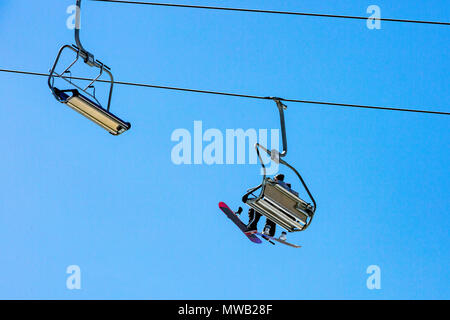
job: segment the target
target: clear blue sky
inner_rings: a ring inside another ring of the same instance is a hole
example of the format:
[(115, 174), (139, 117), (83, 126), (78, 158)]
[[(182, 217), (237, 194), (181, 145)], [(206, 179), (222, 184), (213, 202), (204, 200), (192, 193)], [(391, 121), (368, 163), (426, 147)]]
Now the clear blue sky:
[[(0, 73), (0, 112), (2, 123), (0, 179), (0, 298), (55, 299), (411, 299), (450, 299), (449, 202), (449, 117), (296, 104), (288, 104), (287, 117), (289, 147), (288, 160), (302, 172), (317, 200), (319, 209), (309, 230), (288, 237), (304, 248), (252, 244), (227, 220), (216, 204), (222, 200), (235, 209), (244, 190), (260, 182), (259, 165), (176, 165), (171, 162), (172, 132), (179, 127), (192, 131), (194, 120), (202, 120), (204, 129), (278, 128), (276, 108), (269, 102), (120, 86), (116, 86), (111, 109), (133, 124), (131, 131), (115, 138), (55, 100), (49, 92), (45, 78)], [(449, 111), (450, 29), (444, 26), (384, 23), (381, 30), (368, 30), (364, 21), (294, 17), (94, 3), (84, 0), (82, 39), (85, 47), (111, 67), (117, 80), (313, 100), (434, 109)], [(61, 45), (74, 43), (72, 31), (66, 28), (67, 8), (75, 0), (1, 0), (0, 5), (0, 67), (47, 73)], [(355, 15), (366, 15), (366, 8), (373, 3), (381, 7), (382, 17), (449, 21), (450, 3), (442, 0), (418, 1), (303, 1), (223, 1), (193, 1), (188, 3)], [(66, 267), (79, 264), (82, 274), (82, 290), (66, 290)], [(366, 289), (366, 267), (377, 264), (381, 269), (381, 290)]]

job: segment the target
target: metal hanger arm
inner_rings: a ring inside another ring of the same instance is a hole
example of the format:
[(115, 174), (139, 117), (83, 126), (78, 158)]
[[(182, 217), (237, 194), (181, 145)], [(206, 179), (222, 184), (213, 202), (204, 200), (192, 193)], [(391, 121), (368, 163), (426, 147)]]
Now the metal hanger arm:
[(287, 152), (287, 138), (285, 122), (284, 111), (288, 107), (281, 102), (283, 100), (282, 98), (274, 97), (268, 97), (268, 98), (273, 100), (276, 102), (279, 112), (280, 120), (280, 124), (282, 136), (283, 151), (279, 153), (279, 156), (282, 157), (286, 156)]
[(83, 0), (77, 0), (76, 5), (75, 29), (75, 41), (77, 46), (80, 50), (80, 55), (88, 65), (93, 66), (98, 66), (95, 60), (94, 55), (87, 51), (83, 46), (80, 39), (80, 35), (81, 15), (81, 1)]

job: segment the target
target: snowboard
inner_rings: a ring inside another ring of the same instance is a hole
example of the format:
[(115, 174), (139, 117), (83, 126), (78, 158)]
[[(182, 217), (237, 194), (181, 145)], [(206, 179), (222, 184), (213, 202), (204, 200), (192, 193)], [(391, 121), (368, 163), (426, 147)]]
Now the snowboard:
[(254, 243), (258, 244), (262, 243), (261, 239), (257, 236), (256, 237), (257, 231), (249, 231), (247, 227), (240, 219), (224, 202), (219, 202), (219, 207), (232, 222), (246, 235), (248, 239)]
[(262, 238), (268, 242), (273, 245), (275, 245), (275, 244), (272, 240), (271, 242), (270, 236), (268, 236), (264, 234), (259, 233), (259, 236), (260, 234)]
[(256, 234), (262, 237), (266, 240), (268, 241), (273, 240), (275, 241), (291, 247), (296, 248), (301, 248), (301, 246), (290, 243), (286, 241), (282, 240), (278, 238), (273, 237), (257, 232)]

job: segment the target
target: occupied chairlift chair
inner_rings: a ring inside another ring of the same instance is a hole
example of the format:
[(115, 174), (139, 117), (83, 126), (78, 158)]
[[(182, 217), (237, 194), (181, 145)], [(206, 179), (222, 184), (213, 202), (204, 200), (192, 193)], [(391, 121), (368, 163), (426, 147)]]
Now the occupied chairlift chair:
[[(297, 170), (281, 158), (287, 155), (287, 144), (285, 124), (284, 111), (287, 107), (282, 103), (280, 98), (270, 98), (275, 101), (279, 110), (282, 134), (283, 150), (280, 154), (276, 149), (270, 151), (258, 143), (255, 146), (257, 154), (263, 168), (263, 177), (261, 185), (248, 190), (246, 194), (243, 198), (245, 203), (258, 212), (290, 232), (303, 231), (309, 226), (314, 216), (316, 209), (316, 203), (303, 179)], [(308, 203), (300, 198), (298, 193), (289, 188), (285, 183), (279, 183), (266, 176), (266, 168), (264, 164), (260, 153), (260, 149), (267, 153), (271, 158), (271, 160), (286, 166), (294, 172), (301, 182), (313, 204)], [(257, 196), (253, 193), (261, 188), (260, 194)], [(248, 198), (251, 194), (254, 198)]]
[[(118, 135), (126, 131), (131, 127), (130, 123), (124, 121), (119, 118), (110, 112), (111, 99), (113, 90), (114, 79), (109, 67), (98, 60), (94, 59), (94, 56), (83, 48), (80, 39), (80, 20), (81, 0), (77, 0), (76, 4), (75, 33), (75, 37), (76, 45), (65, 45), (60, 49), (49, 75), (48, 84), (53, 94), (58, 101), (67, 105), (84, 116), (96, 123), (114, 135)], [(99, 73), (84, 89), (72, 82), (71, 69), (81, 56), (85, 63), (91, 67), (95, 67), (99, 69)], [(102, 107), (95, 95), (95, 89), (94, 84), (102, 75), (104, 71), (110, 76), (110, 85), (108, 103), (106, 109)], [(55, 70), (62, 53), (65, 49), (69, 49), (77, 53), (74, 61), (59, 75)], [(60, 90), (54, 86), (55, 78), (59, 78), (64, 80), (72, 86), (76, 88)], [(93, 95), (86, 90), (93, 88)]]

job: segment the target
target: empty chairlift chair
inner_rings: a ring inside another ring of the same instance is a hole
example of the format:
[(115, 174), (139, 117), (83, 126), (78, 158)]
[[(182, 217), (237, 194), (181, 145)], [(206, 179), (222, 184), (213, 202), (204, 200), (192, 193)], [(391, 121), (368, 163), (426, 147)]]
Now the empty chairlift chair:
[[(114, 82), (114, 79), (109, 67), (98, 60), (94, 59), (94, 56), (83, 48), (79, 36), (80, 10), (81, 0), (77, 0), (75, 35), (75, 40), (78, 45), (65, 45), (60, 49), (49, 75), (48, 84), (55, 98), (60, 102), (65, 104), (84, 116), (102, 127), (113, 135), (118, 135), (130, 129), (131, 125), (116, 116), (110, 112), (110, 108)], [(99, 69), (98, 75), (93, 79), (83, 88), (72, 81), (71, 68), (78, 62), (80, 58), (88, 65)], [(100, 102), (96, 97), (94, 85), (104, 73), (108, 74), (110, 81), (110, 86), (107, 107), (103, 108)], [(62, 72), (57, 73), (56, 68), (63, 52), (71, 49), (75, 54), (75, 58)], [(55, 79), (61, 79), (70, 84), (70, 89), (60, 89), (55, 86)], [(94, 89), (93, 94), (88, 92), (89, 89)]]

